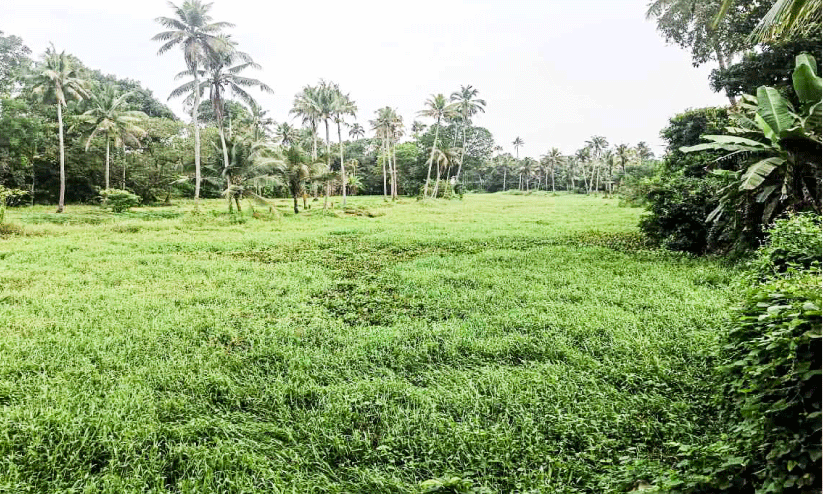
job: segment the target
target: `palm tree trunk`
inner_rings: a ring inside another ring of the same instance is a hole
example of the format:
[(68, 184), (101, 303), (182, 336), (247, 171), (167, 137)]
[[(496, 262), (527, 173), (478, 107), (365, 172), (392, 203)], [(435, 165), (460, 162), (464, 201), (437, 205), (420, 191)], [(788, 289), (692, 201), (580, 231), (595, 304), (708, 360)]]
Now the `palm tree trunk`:
[(340, 149), (340, 161), (341, 171), (342, 193), (342, 204), (345, 208), (347, 194), (346, 190), (347, 186), (347, 180), (345, 167), (344, 162), (344, 153), (342, 139), (341, 128), (341, 124), (339, 121), (337, 124), (338, 130), (338, 134)]
[(293, 200), (294, 212), (295, 214), (299, 214), (298, 203), (298, 195), (296, 190), (293, 190)]
[(382, 162), (383, 182), (383, 189), (384, 201), (388, 200), (387, 184), (386, 165), (386, 142), (384, 138), (381, 143), (383, 158)]
[(59, 172), (60, 176), (60, 184), (58, 206), (57, 213), (62, 213), (64, 209), (65, 195), (65, 162), (64, 139), (63, 131), (62, 110), (61, 103), (58, 101), (57, 106), (58, 122), (59, 146), (60, 168)]
[(394, 183), (393, 196), (393, 200), (397, 200), (399, 188), (397, 167), (396, 154), (396, 143), (392, 143), (392, 163)]
[(457, 172), (455, 176), (456, 183), (458, 181), (461, 173), (464, 156), (466, 139), (466, 133), (464, 127), (462, 134), (462, 144), (461, 149), (460, 160)]
[(503, 187), (503, 191), (506, 191), (506, 185), (507, 171), (507, 167), (504, 167)]
[(222, 117), (218, 123), (219, 134), (221, 141), (222, 151), (224, 162), (224, 173), (226, 177), (226, 189), (228, 190), (230, 186), (230, 178), (228, 174), (229, 164), (229, 160), (226, 143), (222, 120)]
[(105, 179), (105, 188), (108, 189), (110, 188), (110, 141), (108, 131), (106, 134), (106, 156)]
[[(331, 162), (330, 141), (329, 122), (327, 117), (324, 121), (326, 133), (327, 160), (327, 172), (331, 172)], [(323, 210), (327, 209), (328, 202), (330, 194), (331, 183), (330, 181), (326, 183)]]
[(438, 162), (436, 181), (433, 191), (432, 196), (432, 198), (436, 198), (439, 188), (441, 173), (441, 167), (439, 163)]
[(199, 204), (201, 180), (201, 165), (200, 161), (201, 157), (200, 146), (199, 112), (200, 98), (200, 87), (198, 71), (196, 65), (194, 68), (195, 96), (194, 105), (192, 111), (192, 119), (194, 128), (195, 148), (194, 152), (195, 164), (195, 209), (199, 209)]
[(554, 193), (556, 192), (555, 187), (555, 168), (553, 163), (551, 169), (551, 174), (552, 192)]
[(428, 191), (432, 166), (436, 149), (439, 131), (439, 118), (436, 122), (435, 132), (435, 136), (432, 148), (432, 150), (429, 162), (426, 182), (424, 188), (424, 197), (428, 196)]

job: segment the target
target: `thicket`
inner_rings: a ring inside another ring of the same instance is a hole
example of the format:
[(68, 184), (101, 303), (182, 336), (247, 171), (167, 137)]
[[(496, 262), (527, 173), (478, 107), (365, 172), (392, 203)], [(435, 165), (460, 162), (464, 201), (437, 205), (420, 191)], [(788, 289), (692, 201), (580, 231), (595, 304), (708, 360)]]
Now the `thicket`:
[(738, 287), (742, 295), (739, 305), (731, 311), (720, 349), (718, 364), (715, 368), (717, 423), (709, 440), (705, 443), (680, 445), (679, 472), (660, 484), (671, 491), (689, 493), (722, 491), (756, 493), (821, 492), (821, 269), (821, 225), (819, 215), (797, 215), (778, 221), (770, 231), (769, 243), (760, 248)]

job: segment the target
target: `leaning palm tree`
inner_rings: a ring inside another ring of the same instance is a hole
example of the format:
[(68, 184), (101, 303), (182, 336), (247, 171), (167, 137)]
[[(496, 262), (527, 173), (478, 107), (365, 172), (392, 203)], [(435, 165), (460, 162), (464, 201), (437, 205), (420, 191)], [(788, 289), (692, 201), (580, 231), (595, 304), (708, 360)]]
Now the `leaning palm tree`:
[(365, 135), (365, 130), (359, 123), (355, 123), (351, 125), (349, 132), (349, 137), (355, 140), (363, 138)]
[(556, 168), (564, 162), (565, 158), (562, 154), (559, 149), (555, 147), (551, 149), (548, 153), (542, 156), (542, 161), (544, 165), (548, 167), (551, 175), (552, 191), (554, 194), (555, 190), (555, 174)]
[(106, 148), (105, 177), (105, 188), (110, 189), (110, 145), (113, 137), (116, 148), (128, 144), (140, 146), (139, 139), (147, 132), (137, 125), (149, 117), (141, 111), (128, 110), (126, 99), (134, 93), (130, 92), (120, 94), (113, 85), (109, 84), (97, 91), (91, 92), (90, 98), (91, 108), (82, 114), (79, 118), (79, 122), (91, 125), (93, 129), (86, 141), (85, 150), (88, 150), (93, 139), (102, 132), (105, 136)]
[(518, 136), (512, 143), (516, 151), (516, 159), (519, 160), (519, 148), (523, 146), (525, 144), (523, 140)]
[(428, 169), (426, 182), (424, 186), (424, 196), (428, 195), (429, 184), (431, 176), (431, 170), (435, 157), (435, 153), (438, 146), (438, 140), (440, 124), (443, 119), (448, 119), (454, 117), (457, 113), (454, 105), (448, 104), (443, 94), (437, 94), (430, 97), (424, 104), (427, 108), (417, 114), (435, 119), (435, 134), (430, 157), (428, 163)]
[(476, 97), (479, 91), (468, 84), (468, 86), (461, 86), (460, 91), (452, 92), (450, 99), (455, 105), (457, 111), (460, 116), (460, 122), (462, 141), (459, 163), (457, 172), (455, 176), (455, 180), (459, 180), (465, 154), (466, 134), (471, 125), (471, 117), (480, 112), (485, 112), (486, 101)]
[(334, 95), (333, 106), (333, 119), (337, 126), (340, 151), (341, 181), (343, 185), (342, 190), (342, 206), (346, 206), (346, 188), (347, 180), (344, 157), (344, 150), (342, 138), (342, 126), (346, 116), (355, 116), (357, 111), (357, 106), (348, 94), (344, 94), (337, 89)]
[(81, 100), (88, 96), (89, 82), (77, 76), (72, 57), (64, 52), (57, 53), (52, 44), (46, 51), (41, 62), (36, 66), (31, 77), (34, 94), (42, 98), (44, 102), (56, 104), (57, 108), (60, 166), (60, 186), (57, 212), (62, 213), (64, 209), (66, 176), (65, 175), (65, 157), (62, 110), (67, 104), (68, 99)]
[(224, 46), (224, 40), (217, 35), (223, 29), (234, 25), (226, 22), (214, 22), (209, 13), (212, 3), (203, 3), (199, 0), (186, 0), (182, 5), (178, 6), (170, 2), (169, 6), (174, 10), (175, 17), (159, 17), (155, 20), (168, 30), (157, 34), (151, 39), (163, 42), (157, 54), (161, 55), (176, 47), (182, 48), (186, 66), (194, 78), (192, 86), (194, 93), (192, 109), (192, 121), (194, 129), (195, 187), (195, 200), (198, 205), (201, 180), (199, 111), (201, 93), (200, 88), (200, 70), (206, 60), (217, 58), (217, 54)]

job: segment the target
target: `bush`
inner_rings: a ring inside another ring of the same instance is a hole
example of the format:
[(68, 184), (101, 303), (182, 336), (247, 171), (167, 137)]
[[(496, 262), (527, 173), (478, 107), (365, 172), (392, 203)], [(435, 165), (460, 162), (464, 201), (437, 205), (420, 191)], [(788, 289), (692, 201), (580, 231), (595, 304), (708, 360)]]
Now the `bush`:
[(733, 309), (720, 349), (721, 360), (714, 377), (718, 379), (717, 408), (724, 420), (718, 433), (706, 444), (681, 446), (681, 472), (660, 483), (660, 487), (680, 492), (714, 492), (725, 490), (736, 492), (773, 493), (793, 492), (804, 493), (821, 492), (821, 325), (820, 216), (798, 215), (777, 222), (772, 229), (769, 243), (760, 248), (742, 284), (744, 295), (739, 308)]
[(704, 253), (709, 245), (709, 227), (705, 220), (718, 203), (716, 196), (720, 185), (712, 178), (698, 178), (676, 175), (669, 178), (659, 178), (647, 184), (646, 201), (648, 211), (641, 220), (639, 226), (641, 231), (654, 243), (671, 250), (683, 251), (698, 254)]
[(820, 264), (823, 253), (821, 242), (823, 235), (821, 228), (821, 217), (812, 213), (801, 213), (776, 221), (770, 232), (768, 243), (760, 249), (752, 266), (754, 272), (762, 276), (775, 276), (785, 272), (790, 268), (808, 270)]
[(113, 212), (118, 213), (126, 211), (132, 207), (139, 205), (140, 201), (140, 197), (126, 190), (116, 189), (105, 189), (100, 192), (102, 200), (102, 206), (110, 208)]

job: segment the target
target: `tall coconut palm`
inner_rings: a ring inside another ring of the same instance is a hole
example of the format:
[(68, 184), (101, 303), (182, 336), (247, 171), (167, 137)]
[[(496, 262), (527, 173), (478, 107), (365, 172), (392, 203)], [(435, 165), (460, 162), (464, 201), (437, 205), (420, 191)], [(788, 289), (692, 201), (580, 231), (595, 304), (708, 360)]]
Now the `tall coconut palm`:
[(269, 136), (271, 132), (271, 128), (277, 124), (272, 118), (267, 116), (269, 110), (263, 110), (257, 103), (253, 103), (250, 107), (251, 113), (251, 119), (250, 123), (252, 131), (252, 141), (257, 142)]
[(521, 183), (520, 188), (522, 189), (525, 184), (525, 190), (529, 192), (529, 181), (534, 173), (535, 167), (536, 162), (531, 158), (527, 158), (522, 161), (518, 170), (519, 175)]
[(519, 160), (519, 148), (523, 146), (526, 143), (518, 136), (512, 143), (516, 151), (516, 159)]
[(318, 88), (311, 86), (304, 86), (300, 93), (296, 94), (290, 113), (295, 115), (301, 117), (302, 123), (310, 129), (312, 137), (312, 152), (311, 157), (314, 162), (317, 158), (317, 129), (320, 119), (320, 114), (318, 98)]
[(429, 185), (431, 176), (431, 170), (438, 144), (439, 131), (442, 120), (451, 118), (456, 115), (456, 108), (447, 102), (444, 94), (437, 94), (428, 98), (424, 104), (426, 108), (417, 114), (435, 119), (435, 134), (430, 157), (428, 163), (428, 169), (426, 182), (424, 186), (424, 197), (428, 194)]
[(346, 188), (347, 180), (344, 157), (344, 147), (342, 139), (342, 127), (345, 117), (349, 116), (356, 117), (357, 107), (348, 94), (344, 94), (337, 88), (334, 94), (332, 115), (333, 119), (337, 126), (338, 136), (340, 150), (340, 158), (342, 190), (342, 205), (346, 206)]
[(626, 168), (626, 164), (628, 164), (631, 159), (632, 151), (631, 147), (627, 144), (620, 144), (615, 147), (615, 157), (620, 163), (621, 171), (625, 173)]
[(421, 122), (414, 120), (412, 123), (411, 130), (412, 134), (415, 138), (415, 139), (419, 137), (420, 134), (424, 131), (425, 131), (426, 125)]
[(349, 137), (355, 140), (363, 138), (365, 135), (365, 130), (359, 123), (355, 123), (351, 125), (349, 132)]
[(102, 132), (105, 136), (106, 146), (105, 179), (105, 188), (110, 189), (110, 145), (113, 138), (116, 147), (127, 144), (140, 146), (139, 140), (146, 132), (138, 125), (148, 117), (141, 111), (128, 110), (127, 98), (133, 93), (131, 92), (121, 94), (113, 85), (109, 84), (96, 91), (92, 91), (90, 95), (91, 108), (82, 114), (79, 118), (79, 122), (91, 125), (93, 129), (86, 141), (85, 149), (88, 150), (93, 139)]
[(598, 188), (600, 166), (599, 165), (605, 151), (608, 148), (609, 144), (605, 137), (596, 135), (586, 142), (585, 143), (591, 152), (591, 158), (590, 163), (592, 164), (591, 177), (589, 180), (589, 188), (594, 187), (596, 193)]
[(52, 44), (46, 51), (41, 62), (37, 64), (31, 77), (34, 94), (42, 98), (44, 102), (56, 104), (57, 108), (60, 165), (60, 186), (57, 212), (62, 213), (64, 209), (65, 197), (65, 157), (62, 108), (67, 106), (67, 100), (72, 99), (79, 100), (88, 97), (89, 82), (77, 76), (72, 57), (63, 52), (57, 53), (55, 48)]
[[(163, 43), (158, 52), (159, 56), (178, 46), (183, 50), (185, 65), (194, 78), (192, 88), (200, 88), (200, 69), (206, 60), (217, 58), (217, 54), (224, 47), (225, 41), (218, 35), (223, 28), (233, 27), (233, 24), (225, 22), (214, 22), (209, 13), (212, 3), (204, 3), (199, 0), (186, 0), (182, 5), (178, 6), (170, 2), (169, 6), (173, 9), (175, 17), (158, 17), (155, 21), (168, 30), (157, 34), (152, 39)], [(195, 161), (195, 202), (199, 204), (201, 178), (199, 113), (201, 91), (195, 89), (192, 108), (192, 121), (194, 129), (195, 145), (194, 155)]]
[[(213, 56), (204, 61), (203, 79), (199, 84), (198, 91), (193, 90), (196, 85), (195, 81), (182, 85), (170, 94), (174, 97), (188, 94), (192, 103), (197, 94), (208, 89), (211, 105), (217, 121), (224, 163), (223, 173), (226, 179), (227, 189), (231, 182), (231, 177), (228, 173), (230, 165), (224, 125), (224, 103), (226, 92), (230, 92), (236, 95), (250, 107), (257, 106), (256, 100), (246, 91), (250, 88), (256, 88), (264, 92), (273, 93), (272, 89), (267, 85), (259, 80), (238, 75), (247, 68), (261, 69), (260, 65), (255, 63), (249, 55), (236, 49), (236, 44), (227, 36), (220, 36), (221, 46)], [(194, 75), (190, 70), (179, 73), (177, 79)]]
[(564, 162), (564, 157), (557, 147), (551, 149), (548, 153), (542, 156), (542, 161), (544, 165), (548, 166), (551, 174), (552, 192), (555, 193), (555, 174), (556, 168)]
[(458, 168), (457, 172), (455, 176), (455, 180), (459, 180), (465, 154), (466, 135), (468, 130), (471, 126), (471, 117), (480, 112), (485, 112), (486, 101), (476, 97), (479, 91), (470, 85), (466, 86), (461, 86), (460, 91), (453, 92), (449, 98), (455, 105), (457, 111), (460, 116), (460, 121), (462, 140), (461, 150)]

